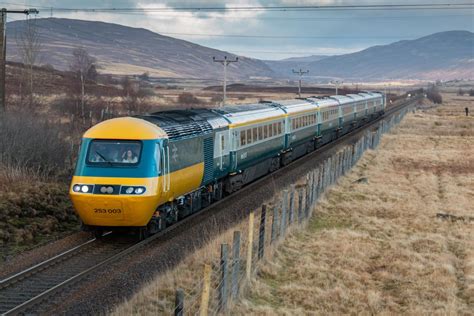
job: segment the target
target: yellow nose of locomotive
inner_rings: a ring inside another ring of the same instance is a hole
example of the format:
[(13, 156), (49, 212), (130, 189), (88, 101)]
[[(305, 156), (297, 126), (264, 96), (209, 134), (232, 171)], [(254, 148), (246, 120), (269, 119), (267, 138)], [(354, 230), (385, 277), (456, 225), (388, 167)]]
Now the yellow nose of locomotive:
[(139, 226), (146, 226), (160, 204), (163, 203), (160, 185), (160, 157), (162, 140), (167, 137), (161, 128), (144, 120), (129, 117), (107, 120), (93, 127), (84, 134), (75, 172), (70, 189), (70, 196), (76, 211), (85, 225), (102, 227)]
[(151, 178), (145, 179), (87, 177), (75, 176), (70, 189), (70, 194), (74, 207), (81, 218), (84, 224), (92, 226), (146, 226), (160, 202), (159, 190), (156, 179)]

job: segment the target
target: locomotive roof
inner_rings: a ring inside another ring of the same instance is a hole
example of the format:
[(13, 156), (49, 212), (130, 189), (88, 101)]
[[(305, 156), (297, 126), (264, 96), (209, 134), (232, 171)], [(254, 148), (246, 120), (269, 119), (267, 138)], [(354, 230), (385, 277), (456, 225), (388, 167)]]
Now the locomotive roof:
[(185, 110), (175, 110), (156, 112), (146, 115), (136, 117), (147, 121), (157, 125), (167, 133), (169, 139), (173, 139), (184, 138), (199, 135), (210, 133), (213, 128), (209, 121), (221, 118), (215, 113), (206, 109), (189, 109)]

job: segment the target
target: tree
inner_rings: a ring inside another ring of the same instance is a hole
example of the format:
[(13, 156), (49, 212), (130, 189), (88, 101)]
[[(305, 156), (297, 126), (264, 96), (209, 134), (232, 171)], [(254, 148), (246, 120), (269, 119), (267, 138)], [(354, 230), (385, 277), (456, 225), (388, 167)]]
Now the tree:
[[(40, 40), (38, 28), (36, 24), (36, 19), (28, 17), (26, 21), (23, 24), (24, 27), (19, 30), (15, 35), (18, 48), (22, 61), (25, 66), (24, 71), (24, 80), (28, 88), (27, 93), (28, 94), (30, 107), (33, 103), (34, 83), (33, 77), (34, 67), (39, 60), (42, 44)], [(20, 92), (21, 88), (23, 80), (20, 80)]]
[(460, 96), (464, 96), (465, 93), (463, 89), (461, 88), (460, 87), (457, 94)]
[(432, 86), (427, 92), (427, 98), (431, 101), (436, 104), (441, 104), (442, 102), (442, 97), (438, 90), (439, 89), (435, 86)]
[(85, 83), (88, 78), (88, 74), (89, 76), (92, 68), (96, 69), (96, 59), (88, 54), (88, 52), (83, 48), (75, 48), (72, 53), (73, 57), (72, 61), (70, 65), (70, 70), (76, 74), (80, 81), (81, 87), (81, 102), (82, 116), (84, 117), (85, 113), (84, 112), (85, 88)]

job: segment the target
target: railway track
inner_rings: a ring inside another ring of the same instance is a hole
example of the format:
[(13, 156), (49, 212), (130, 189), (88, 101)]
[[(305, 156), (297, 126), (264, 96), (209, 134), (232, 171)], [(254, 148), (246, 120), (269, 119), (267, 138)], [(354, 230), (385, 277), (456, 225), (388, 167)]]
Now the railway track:
[[(13, 315), (35, 310), (37, 306), (55, 294), (72, 287), (76, 283), (108, 264), (113, 263), (138, 250), (144, 246), (164, 236), (168, 239), (188, 227), (201, 221), (206, 217), (226, 209), (221, 205), (226, 205), (229, 199), (235, 199), (237, 195), (244, 195), (249, 190), (266, 180), (268, 175), (250, 184), (239, 191), (190, 216), (161, 232), (141, 242), (133, 242), (129, 239), (121, 240), (116, 240), (112, 233), (100, 240), (92, 239), (82, 244), (34, 266), (5, 279), (0, 281), (0, 315)], [(368, 124), (343, 136), (337, 140), (295, 161), (271, 174), (275, 176), (282, 173), (300, 163), (311, 159), (325, 151), (334, 148), (363, 131), (371, 128), (383, 120), (419, 100), (418, 98), (413, 98), (387, 109), (384, 115)]]
[(64, 287), (71, 284), (83, 274), (98, 268), (103, 263), (134, 245), (130, 240), (117, 240), (111, 233), (107, 233), (102, 240), (92, 239), (42, 262), (0, 281), (0, 314), (5, 315), (10, 315), (19, 313), (32, 306), (33, 306)]

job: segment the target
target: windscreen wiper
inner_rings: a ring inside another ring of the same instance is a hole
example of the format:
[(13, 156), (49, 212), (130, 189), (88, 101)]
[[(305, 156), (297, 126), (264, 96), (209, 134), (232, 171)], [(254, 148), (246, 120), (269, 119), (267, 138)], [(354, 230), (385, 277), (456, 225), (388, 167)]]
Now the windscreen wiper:
[(104, 161), (105, 162), (111, 165), (112, 167), (113, 165), (113, 163), (107, 159), (106, 158), (104, 155), (97, 151), (95, 151), (97, 155), (98, 154)]

